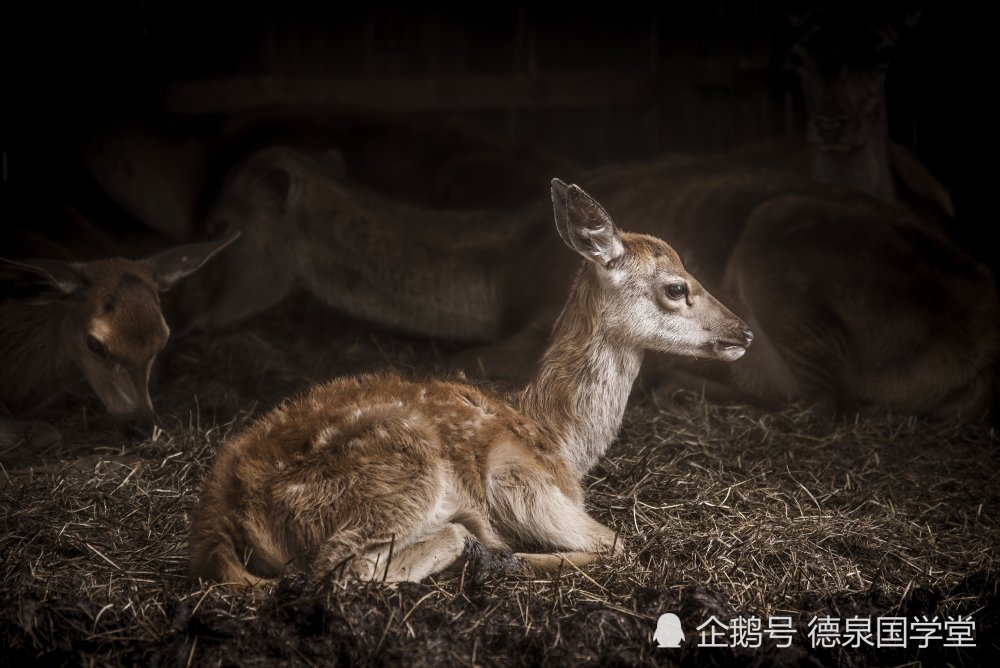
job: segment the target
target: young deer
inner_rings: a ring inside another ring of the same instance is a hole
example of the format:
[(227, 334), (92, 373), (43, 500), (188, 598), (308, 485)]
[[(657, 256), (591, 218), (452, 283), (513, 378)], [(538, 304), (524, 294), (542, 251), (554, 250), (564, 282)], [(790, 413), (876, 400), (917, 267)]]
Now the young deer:
[(59, 396), (81, 373), (115, 421), (133, 435), (148, 435), (156, 418), (148, 391), (148, 381), (156, 357), (166, 343), (170, 331), (161, 314), (159, 292), (167, 290), (235, 240), (236, 234), (223, 241), (180, 246), (140, 261), (112, 258), (76, 263), (53, 260), (0, 260), (4, 269), (29, 274), (43, 283), (43, 293), (30, 300), (8, 299), (0, 302), (0, 444), (9, 445), (22, 441), (50, 442), (59, 440), (59, 433), (48, 424), (14, 419), (14, 414), (21, 415), (44, 407)]
[(505, 400), (458, 381), (414, 382), (389, 373), (334, 380), (276, 408), (243, 433), (222, 446), (206, 481), (192, 528), (190, 577), (246, 585), (279, 576), (288, 569), (322, 573), (345, 569), (348, 577), (417, 581), (448, 566), (460, 556), (471, 534), (490, 549), (557, 550), (563, 554), (520, 554), (529, 565), (546, 570), (566, 560), (582, 566), (618, 544), (614, 531), (591, 518), (584, 509), (581, 479), (598, 462), (616, 436), (645, 349), (729, 361), (740, 359), (753, 339), (745, 324), (714, 298), (685, 270), (675, 250), (655, 237), (619, 232), (604, 209), (579, 187), (552, 180), (552, 197), (556, 226), (562, 241), (585, 258), (535, 376), (522, 391)]

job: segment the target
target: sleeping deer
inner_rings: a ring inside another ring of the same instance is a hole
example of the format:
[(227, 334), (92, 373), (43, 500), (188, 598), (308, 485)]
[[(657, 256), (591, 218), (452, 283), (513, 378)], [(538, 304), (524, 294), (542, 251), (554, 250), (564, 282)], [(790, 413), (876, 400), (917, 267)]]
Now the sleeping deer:
[(551, 190), (556, 227), (561, 240), (584, 259), (533, 379), (510, 398), (492, 395), (464, 382), (408, 380), (390, 373), (335, 379), (277, 407), (221, 447), (205, 483), (192, 527), (190, 577), (243, 585), (277, 577), (288, 570), (390, 581), (418, 581), (453, 564), (472, 535), (490, 550), (543, 550), (519, 554), (531, 567), (556, 568), (564, 559), (580, 566), (621, 545), (614, 531), (591, 518), (584, 508), (583, 476), (601, 459), (615, 438), (645, 350), (729, 361), (740, 359), (753, 339), (745, 324), (712, 296), (684, 268), (675, 250), (655, 237), (620, 232), (600, 204), (576, 186), (553, 179)]
[(42, 283), (42, 290), (28, 299), (5, 299), (0, 304), (0, 442), (7, 446), (23, 440), (37, 444), (59, 440), (59, 433), (46, 423), (14, 419), (46, 407), (79, 380), (85, 380), (113, 418), (129, 435), (148, 435), (156, 419), (147, 387), (155, 359), (166, 343), (170, 331), (161, 313), (159, 294), (193, 272), (237, 238), (235, 234), (222, 242), (208, 242), (177, 247), (143, 260), (112, 258), (73, 263), (54, 260), (0, 260), (5, 271), (28, 275)]

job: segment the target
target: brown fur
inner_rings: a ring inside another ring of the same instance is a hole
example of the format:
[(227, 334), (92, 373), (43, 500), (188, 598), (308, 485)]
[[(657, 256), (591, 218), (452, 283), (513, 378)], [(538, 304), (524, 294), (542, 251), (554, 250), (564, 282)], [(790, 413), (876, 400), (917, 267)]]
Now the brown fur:
[(28, 415), (51, 404), (71, 385), (84, 379), (100, 399), (112, 417), (121, 424), (148, 433), (156, 419), (147, 386), (155, 359), (166, 343), (170, 332), (161, 313), (159, 293), (201, 266), (207, 259), (231, 242), (231, 238), (225, 242), (179, 247), (145, 260), (109, 258), (79, 264), (48, 260), (3, 261), (6, 269), (34, 276), (46, 286), (31, 299), (13, 298), (0, 301), (0, 404), (9, 417), (0, 417), (0, 443), (9, 444), (34, 437), (50, 441), (59, 437), (51, 427), (13, 419), (13, 414)]
[[(346, 185), (328, 161), (282, 148), (272, 148), (253, 156), (230, 176), (229, 184), (210, 218), (210, 226), (244, 232), (243, 240), (224, 261), (208, 268), (202, 279), (183, 286), (179, 319), (188, 325), (221, 326), (278, 303), (298, 288), (306, 288), (331, 306), (399, 328), (432, 336), (488, 341), (502, 335), (504, 283), (510, 257), (538, 252), (530, 240), (534, 229), (549, 229), (547, 206), (532, 206), (532, 215), (516, 218), (486, 211), (440, 212), (389, 200), (363, 188)], [(400, 272), (401, 267), (434, 267), (428, 271)], [(565, 290), (554, 300), (558, 308), (565, 296)], [(556, 250), (556, 238), (547, 250)]]
[[(771, 200), (751, 215), (724, 277), (722, 294), (756, 321), (760, 344), (731, 378), (740, 388), (774, 401), (798, 396), (839, 412), (851, 412), (875, 405), (891, 411), (946, 417), (980, 418), (995, 405), (994, 375), (1000, 350), (1000, 306), (991, 273), (949, 244), (886, 211), (874, 212), (850, 203), (819, 202), (793, 195)], [(791, 370), (791, 378), (779, 379), (779, 369)], [(780, 315), (783, 310), (797, 314), (794, 322)], [(875, 270), (870, 266), (876, 257), (880, 266)], [(781, 294), (780, 307), (774, 295)]]
[[(661, 241), (639, 235), (619, 235), (602, 209), (578, 188), (555, 181), (552, 189), (557, 225), (565, 242), (589, 260), (579, 273), (535, 378), (519, 393), (505, 399), (460, 382), (408, 380), (392, 373), (336, 379), (276, 408), (220, 449), (203, 490), (192, 528), (190, 576), (244, 585), (293, 570), (414, 581), (449, 565), (459, 554), (469, 533), (492, 549), (564, 550), (591, 554), (565, 557), (580, 564), (616, 544), (614, 532), (586, 515), (581, 480), (615, 439), (644, 348), (719, 359), (738, 359), (750, 341), (744, 324), (706, 292), (684, 269), (677, 254)], [(667, 284), (684, 284), (685, 297), (671, 299), (662, 294)], [(528, 557), (529, 564), (560, 564), (559, 558)]]

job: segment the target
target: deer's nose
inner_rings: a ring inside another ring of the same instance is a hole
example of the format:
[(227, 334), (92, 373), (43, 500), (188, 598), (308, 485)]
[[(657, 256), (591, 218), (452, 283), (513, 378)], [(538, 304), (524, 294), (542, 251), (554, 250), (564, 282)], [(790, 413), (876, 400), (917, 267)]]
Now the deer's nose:
[(752, 331), (748, 328), (743, 330), (743, 334), (745, 343), (744, 342), (744, 347), (749, 347), (753, 341), (754, 335)]

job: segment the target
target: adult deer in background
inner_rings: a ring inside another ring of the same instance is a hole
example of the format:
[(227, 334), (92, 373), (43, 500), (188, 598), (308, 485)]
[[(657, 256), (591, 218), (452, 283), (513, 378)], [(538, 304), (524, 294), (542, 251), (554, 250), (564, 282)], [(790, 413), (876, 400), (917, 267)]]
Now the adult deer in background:
[(0, 444), (7, 446), (23, 440), (37, 445), (61, 438), (54, 428), (42, 422), (15, 419), (45, 408), (81, 379), (86, 381), (112, 417), (129, 435), (149, 435), (156, 417), (147, 387), (155, 359), (166, 343), (170, 332), (161, 312), (159, 294), (200, 267), (235, 239), (235, 235), (225, 240), (177, 247), (143, 260), (109, 258), (83, 262), (68, 262), (53, 260), (0, 260), (4, 271), (34, 278), (43, 285), (28, 298), (11, 298), (0, 301)]
[(714, 298), (685, 270), (675, 250), (657, 238), (619, 232), (604, 209), (580, 188), (552, 180), (552, 201), (558, 235), (584, 259), (534, 378), (513, 397), (494, 396), (463, 382), (407, 380), (392, 373), (336, 379), (278, 407), (220, 448), (204, 487), (192, 528), (190, 573), (193, 578), (247, 585), (282, 575), (288, 569), (322, 574), (342, 569), (353, 578), (418, 581), (448, 566), (460, 556), (471, 534), (489, 549), (563, 551), (567, 554), (521, 554), (522, 559), (540, 569), (556, 567), (565, 559), (579, 566), (593, 560), (598, 552), (621, 548), (614, 531), (591, 518), (584, 508), (583, 476), (602, 458), (619, 431), (628, 396), (646, 349), (733, 362), (743, 356), (753, 337), (743, 322)]
[(884, 201), (903, 204), (934, 225), (945, 225), (955, 215), (951, 198), (947, 190), (926, 168), (912, 150), (889, 138), (885, 82), (892, 52), (904, 31), (916, 23), (918, 14), (898, 16), (877, 8), (836, 8), (810, 11), (788, 17), (793, 39), (786, 56), (789, 66), (797, 72), (806, 113), (806, 136), (766, 142), (738, 149), (731, 155), (747, 163), (805, 174), (821, 182), (857, 190)]

